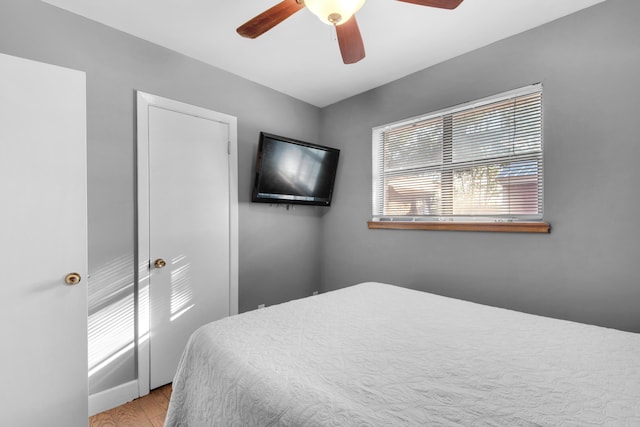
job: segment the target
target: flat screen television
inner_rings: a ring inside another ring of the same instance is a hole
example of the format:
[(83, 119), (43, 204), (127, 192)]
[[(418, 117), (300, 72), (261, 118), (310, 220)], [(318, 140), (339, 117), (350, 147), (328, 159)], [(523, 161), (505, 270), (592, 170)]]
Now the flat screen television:
[(257, 154), (255, 178), (252, 196), (254, 202), (329, 206), (331, 202), (340, 151), (336, 149), (262, 132), (261, 131)]

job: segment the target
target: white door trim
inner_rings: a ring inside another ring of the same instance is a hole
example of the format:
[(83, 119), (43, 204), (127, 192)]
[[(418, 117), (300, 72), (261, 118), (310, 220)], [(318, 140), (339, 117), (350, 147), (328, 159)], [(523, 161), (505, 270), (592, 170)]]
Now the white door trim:
[(229, 181), (230, 281), (229, 306), (231, 315), (238, 313), (238, 206), (237, 161), (238, 157), (237, 142), (237, 121), (236, 117), (143, 92), (137, 90), (137, 204), (136, 208), (137, 226), (137, 293), (136, 297), (137, 309), (136, 327), (137, 331), (138, 387), (140, 396), (148, 394), (150, 381), (149, 324), (149, 278), (150, 268), (149, 227), (149, 116), (148, 111), (151, 106), (178, 112), (227, 124), (229, 128)]

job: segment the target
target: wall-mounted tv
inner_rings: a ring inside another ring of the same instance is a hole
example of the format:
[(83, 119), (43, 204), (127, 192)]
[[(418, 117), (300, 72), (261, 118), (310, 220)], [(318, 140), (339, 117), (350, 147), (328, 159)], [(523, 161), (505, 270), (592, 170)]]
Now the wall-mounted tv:
[(258, 146), (255, 178), (252, 196), (254, 202), (329, 206), (331, 202), (339, 155), (339, 149), (327, 147), (267, 133), (261, 131)]

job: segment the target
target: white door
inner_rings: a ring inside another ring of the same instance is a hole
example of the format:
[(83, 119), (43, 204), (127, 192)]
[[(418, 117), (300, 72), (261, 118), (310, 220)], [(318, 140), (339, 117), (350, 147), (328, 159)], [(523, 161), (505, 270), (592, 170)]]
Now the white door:
[[(86, 97), (84, 73), (77, 71), (0, 54), (0, 254), (2, 293), (0, 300), (0, 365), (2, 384), (0, 388), (1, 424), (9, 426), (79, 426), (88, 424), (87, 339), (87, 230), (86, 188)], [(64, 282), (68, 273), (77, 273), (81, 281), (73, 286)]]
[(231, 124), (216, 117), (206, 117), (180, 105), (173, 104), (169, 107), (160, 105), (149, 105), (147, 109), (148, 146), (149, 252), (150, 267), (149, 280), (150, 319), (149, 348), (150, 389), (172, 382), (182, 352), (190, 335), (201, 325), (231, 315), (231, 219), (230, 152)]

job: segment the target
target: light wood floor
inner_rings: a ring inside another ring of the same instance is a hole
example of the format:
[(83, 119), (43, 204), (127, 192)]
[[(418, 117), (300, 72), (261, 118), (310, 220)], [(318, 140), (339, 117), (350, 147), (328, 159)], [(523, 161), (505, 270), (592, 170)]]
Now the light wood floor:
[(121, 406), (95, 415), (89, 418), (89, 427), (163, 427), (165, 418), (172, 389), (170, 384), (151, 391), (149, 395), (139, 398)]

